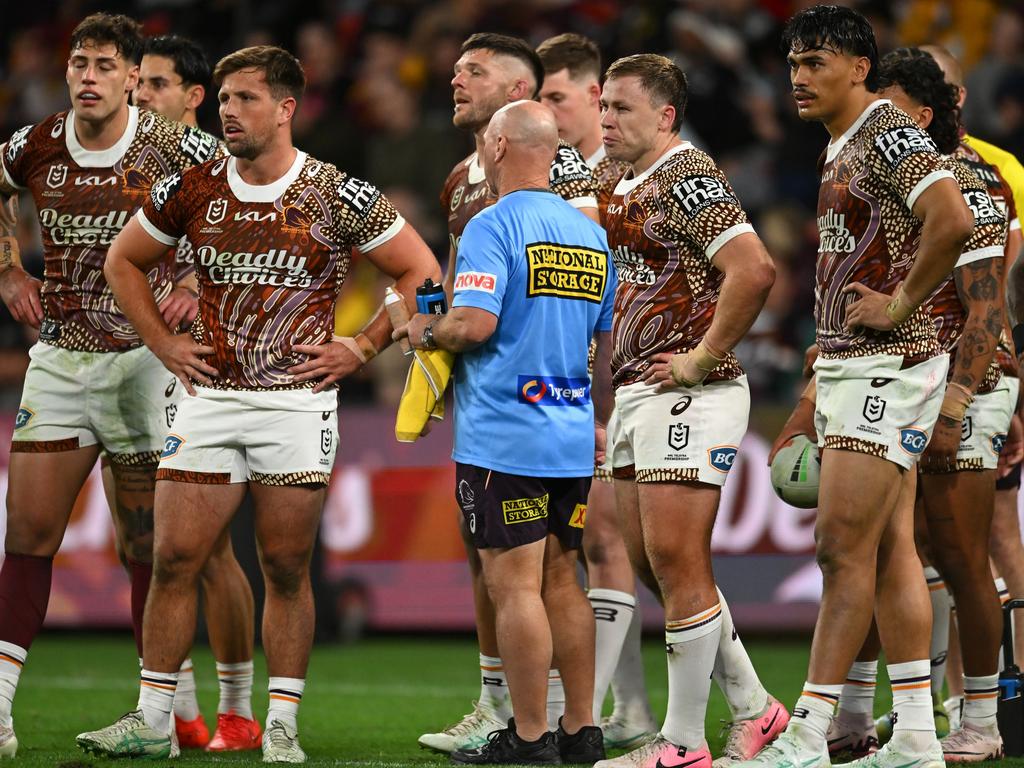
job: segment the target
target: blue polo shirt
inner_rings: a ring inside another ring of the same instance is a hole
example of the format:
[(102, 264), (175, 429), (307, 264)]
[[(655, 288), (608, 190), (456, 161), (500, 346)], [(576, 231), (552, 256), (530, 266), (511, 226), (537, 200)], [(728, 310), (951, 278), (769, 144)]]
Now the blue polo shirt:
[(452, 307), (477, 307), (498, 316), (496, 330), (486, 343), (459, 356), (455, 378), (454, 460), (511, 474), (544, 477), (581, 477), (593, 475), (594, 421), (587, 351), (595, 331), (611, 331), (616, 278), (604, 230), (556, 195), (543, 190), (521, 190), (509, 194), (476, 215), (467, 225), (460, 244)]

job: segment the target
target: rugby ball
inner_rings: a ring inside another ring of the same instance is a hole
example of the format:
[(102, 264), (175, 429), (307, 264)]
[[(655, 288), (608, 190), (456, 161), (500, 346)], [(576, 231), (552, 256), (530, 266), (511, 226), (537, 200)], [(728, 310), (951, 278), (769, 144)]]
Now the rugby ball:
[(771, 465), (771, 478), (772, 486), (776, 493), (784, 502), (798, 508), (809, 509), (817, 507), (820, 476), (820, 458), (817, 444), (811, 441), (807, 435), (800, 434), (792, 438), (777, 452)]

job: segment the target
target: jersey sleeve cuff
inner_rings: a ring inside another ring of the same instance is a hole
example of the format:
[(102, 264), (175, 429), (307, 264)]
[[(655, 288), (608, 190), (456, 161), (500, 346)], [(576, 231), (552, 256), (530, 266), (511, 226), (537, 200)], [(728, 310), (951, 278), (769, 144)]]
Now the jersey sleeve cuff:
[(5, 184), (14, 189), (23, 190), (27, 188), (17, 183), (16, 183), (10, 175), (5, 162), (0, 157), (0, 168), (2, 168), (2, 177)]
[(916, 184), (910, 193), (906, 198), (906, 204), (909, 210), (912, 210), (921, 194), (933, 184), (938, 181), (946, 177), (955, 181), (955, 177), (951, 171), (944, 169), (938, 169), (928, 174)]
[(586, 196), (584, 197), (574, 198), (567, 201), (571, 206), (577, 209), (593, 208), (597, 210), (598, 206), (596, 198), (592, 196)]
[(727, 229), (714, 238), (705, 251), (706, 256), (710, 261), (722, 247), (737, 236), (747, 233), (756, 233), (753, 227), (749, 222), (744, 222), (733, 226)]
[(1010, 221), (1009, 226), (1009, 231), (1021, 231), (1021, 226), (1020, 219), (1016, 217)]
[(136, 218), (143, 229), (151, 238), (167, 246), (177, 246), (180, 239), (171, 236), (158, 229), (147, 217), (144, 210), (140, 209), (137, 214)]
[(406, 224), (405, 220), (401, 215), (397, 215), (395, 220), (380, 234), (368, 241), (357, 246), (360, 252), (366, 253), (384, 244), (396, 236)]
[(501, 303), (499, 299), (491, 295), (477, 291), (468, 290), (453, 295), (452, 308), (461, 307), (469, 307), (484, 310), (500, 318)]
[(959, 268), (974, 262), (986, 259), (995, 258), (1004, 258), (1004, 249), (999, 246), (990, 246), (964, 252), (958, 259), (954, 268)]

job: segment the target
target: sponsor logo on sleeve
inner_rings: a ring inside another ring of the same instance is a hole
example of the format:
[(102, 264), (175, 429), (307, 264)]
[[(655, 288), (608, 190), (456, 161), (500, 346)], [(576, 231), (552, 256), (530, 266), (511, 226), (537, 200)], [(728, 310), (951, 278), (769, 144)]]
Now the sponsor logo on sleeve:
[(185, 439), (172, 433), (166, 436), (165, 441), (164, 448), (161, 454), (161, 459), (165, 459), (177, 455), (180, 449), (181, 445), (185, 443)]
[(569, 526), (575, 528), (584, 529), (585, 527), (587, 511), (587, 504), (576, 504), (572, 515), (569, 522)]
[(459, 272), (456, 277), (454, 285), (454, 292), (458, 292), (467, 290), (471, 290), (494, 294), (496, 287), (496, 275), (489, 273), (469, 271), (465, 272)]
[(992, 224), (1001, 224), (1005, 221), (1003, 214), (986, 191), (977, 189), (964, 191), (963, 196), (975, 219), (975, 226), (982, 226)]
[(718, 471), (725, 473), (729, 472), (733, 466), (737, 453), (737, 447), (733, 446), (717, 446), (708, 450), (710, 467)]
[(909, 427), (900, 429), (899, 434), (900, 439), (899, 443), (902, 450), (911, 455), (918, 456), (924, 452), (928, 442), (928, 434), (923, 430), (916, 427)]
[(590, 379), (537, 375), (519, 375), (517, 384), (518, 392), (518, 403), (540, 406), (584, 406), (590, 404)]
[(917, 153), (937, 154), (937, 148), (934, 142), (926, 132), (914, 126), (901, 126), (879, 134), (874, 141), (875, 146), (891, 169), (895, 169), (908, 157)]
[(541, 497), (506, 500), (502, 502), (502, 511), (505, 524), (510, 525), (548, 518), (548, 508), (549, 494), (545, 494)]
[(592, 178), (592, 172), (585, 160), (576, 148), (567, 146), (559, 146), (550, 169), (549, 180), (552, 187), (562, 183), (573, 181), (586, 180)]
[(182, 152), (196, 163), (201, 164), (215, 157), (217, 151), (218, 143), (214, 137), (197, 128), (187, 127), (182, 135), (179, 146)]
[(28, 125), (19, 129), (12, 134), (7, 143), (5, 159), (8, 163), (12, 163), (16, 160), (23, 150), (27, 143), (28, 135), (34, 126)]
[(604, 295), (608, 274), (608, 255), (604, 252), (577, 246), (570, 246), (548, 243), (534, 243), (526, 247), (528, 272), (527, 279), (527, 298), (546, 296), (583, 300), (600, 304)]
[(162, 211), (163, 207), (181, 186), (182, 178), (181, 173), (175, 172), (153, 185), (151, 192), (151, 198), (155, 208), (158, 212)]
[(20, 407), (16, 415), (14, 429), (16, 430), (24, 427), (28, 424), (35, 414), (35, 412), (30, 409), (25, 407)]
[(992, 436), (991, 441), (992, 449), (997, 455), (1002, 453), (1007, 437), (1007, 433), (998, 433)]
[(740, 205), (738, 200), (723, 180), (712, 176), (704, 175), (691, 175), (685, 177), (671, 187), (671, 194), (678, 201), (689, 218), (695, 218), (708, 207), (719, 204)]
[(373, 206), (381, 196), (381, 192), (372, 184), (355, 177), (349, 176), (337, 189), (339, 197), (361, 217), (367, 216)]

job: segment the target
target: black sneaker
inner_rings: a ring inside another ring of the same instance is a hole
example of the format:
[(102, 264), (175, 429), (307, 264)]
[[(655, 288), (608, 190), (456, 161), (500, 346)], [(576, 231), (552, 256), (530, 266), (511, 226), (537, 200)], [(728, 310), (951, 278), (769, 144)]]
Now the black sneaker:
[(488, 737), (488, 743), (478, 748), (454, 751), (451, 755), (452, 762), (458, 764), (517, 764), (526, 765), (549, 764), (557, 765), (562, 763), (555, 733), (547, 732), (534, 742), (524, 741), (516, 734), (514, 718), (508, 721), (508, 727), (491, 733)]
[(559, 726), (555, 735), (562, 763), (567, 764), (591, 764), (605, 759), (605, 753), (602, 729), (597, 726), (585, 726), (581, 728), (574, 734), (567, 734), (562, 725), (562, 719), (559, 717)]

